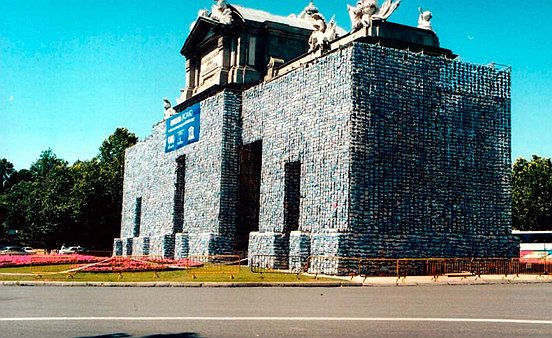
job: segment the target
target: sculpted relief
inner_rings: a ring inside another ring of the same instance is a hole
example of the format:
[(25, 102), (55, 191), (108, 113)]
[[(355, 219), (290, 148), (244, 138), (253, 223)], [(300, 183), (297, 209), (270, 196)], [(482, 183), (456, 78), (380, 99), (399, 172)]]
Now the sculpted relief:
[(377, 0), (358, 0), (356, 6), (347, 6), (352, 25), (352, 30), (355, 31), (364, 27), (370, 27), (373, 20), (379, 20), (384, 21), (388, 19), (399, 6), (401, 1), (386, 0), (380, 8)]
[(431, 20), (433, 15), (430, 11), (424, 11), (420, 6), (419, 10), (420, 16), (419, 14), (418, 26), (416, 27), (427, 30), (432, 30), (432, 26), (430, 20)]
[(233, 20), (232, 15), (232, 10), (229, 6), (226, 0), (217, 0), (215, 5), (212, 6), (211, 11), (203, 10), (199, 12), (199, 16), (209, 18), (215, 21), (217, 21), (224, 25), (228, 25), (232, 24)]
[(313, 25), (315, 30), (311, 35), (309, 39), (309, 52), (320, 50), (324, 50), (328, 48), (330, 43), (337, 38), (337, 26), (335, 21), (333, 18), (328, 25), (322, 16), (318, 15)]
[[(200, 27), (195, 20), (190, 31), (199, 36), (189, 40), (191, 44), (185, 44), (187, 61), (187, 85), (176, 102), (181, 103), (215, 84), (238, 83), (253, 83), (259, 79), (272, 79), (287, 62), (293, 60), (308, 50), (311, 59), (328, 52), (342, 43), (336, 41), (340, 38), (348, 35), (347, 31), (338, 26), (334, 18), (328, 21), (311, 0), (299, 14), (293, 14), (287, 17), (272, 14), (259, 10), (249, 9), (242, 11), (241, 6), (233, 6), (226, 0), (215, 0), (210, 9), (199, 11), (199, 19), (202, 28), (194, 32), (194, 27)], [(359, 37), (383, 34), (380, 30), (360, 30), (372, 27), (374, 23), (387, 21), (400, 5), (402, 0), (354, 0), (356, 4), (347, 6), (352, 28), (350, 38), (343, 39), (344, 44)], [(268, 26), (259, 29), (259, 22), (283, 24), (281, 29), (288, 33), (270, 41), (277, 41), (278, 48), (270, 51), (266, 44), (266, 36), (261, 34), (273, 34), (271, 30), (264, 33), (258, 33)], [(419, 7), (417, 28), (432, 31), (432, 13)], [(205, 27), (217, 27), (208, 38), (219, 38), (223, 30), (225, 42), (212, 47), (212, 43), (200, 45), (197, 41), (206, 38)], [(260, 56), (269, 62), (267, 69), (257, 68)], [(387, 25), (376, 24), (383, 29), (397, 30), (402, 28), (391, 24)], [(277, 50), (288, 48), (287, 34), (296, 35), (289, 50)], [(169, 117), (173, 112), (170, 103), (166, 102), (165, 113)], [(253, 26), (250, 22), (257, 22)]]
[(164, 98), (163, 100), (164, 114), (164, 118), (165, 120), (172, 116), (176, 114), (176, 112), (172, 106), (172, 105), (168, 98)]
[(289, 17), (297, 18), (310, 21), (314, 29), (314, 30), (309, 38), (309, 52), (312, 52), (329, 48), (330, 43), (338, 37), (337, 30), (337, 25), (333, 17), (328, 24), (320, 11), (311, 0), (309, 4), (298, 16), (293, 14)]

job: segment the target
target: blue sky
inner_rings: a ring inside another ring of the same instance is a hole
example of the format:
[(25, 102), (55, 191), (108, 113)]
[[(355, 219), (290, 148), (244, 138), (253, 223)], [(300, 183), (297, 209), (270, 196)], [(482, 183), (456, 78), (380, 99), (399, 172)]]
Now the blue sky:
[[(59, 156), (72, 163), (78, 159), (85, 160), (95, 156), (102, 141), (119, 126), (126, 127), (141, 138), (147, 136), (153, 124), (162, 118), (162, 97), (174, 99), (185, 84), (185, 63), (179, 52), (199, 9), (211, 7), (211, 0), (0, 0), (0, 157), (7, 157), (18, 169), (27, 168), (44, 149), (51, 148)], [(390, 21), (411, 25), (417, 24), (417, 9), (420, 5), (434, 12), (433, 24), (443, 47), (450, 48), (465, 61), (484, 64), (494, 61), (513, 66), (512, 104), (513, 158), (535, 154), (552, 157), (552, 60), (549, 53), (552, 49), (551, 0), (520, 1), (480, 1), (404, 0)], [(237, 0), (231, 2), (284, 15), (301, 12), (309, 0), (262, 1)], [(319, 0), (314, 2), (328, 18), (335, 14), (339, 25), (348, 29), (350, 25), (344, 0)]]

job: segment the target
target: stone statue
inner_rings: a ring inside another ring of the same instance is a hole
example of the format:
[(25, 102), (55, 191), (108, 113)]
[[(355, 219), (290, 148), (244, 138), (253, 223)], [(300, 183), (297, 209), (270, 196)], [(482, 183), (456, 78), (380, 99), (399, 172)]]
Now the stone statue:
[(172, 107), (172, 105), (168, 98), (165, 98), (163, 99), (165, 112), (164, 115), (164, 119), (167, 119), (176, 113), (176, 112)]
[(373, 15), (372, 20), (382, 20), (384, 21), (388, 19), (394, 12), (399, 6), (402, 0), (398, 0), (393, 2), (393, 0), (386, 0), (383, 4), (379, 9), (375, 15)]
[(297, 17), (301, 19), (308, 19), (312, 17), (315, 14), (319, 13), (319, 9), (314, 5), (313, 1), (310, 1), (309, 5), (300, 13)]
[(401, 0), (386, 0), (380, 8), (377, 0), (359, 0), (355, 7), (348, 5), (347, 6), (352, 25), (352, 30), (354, 31), (364, 27), (370, 27), (373, 20), (379, 20), (383, 21), (387, 20), (400, 5)]
[(326, 24), (324, 17), (320, 14), (315, 14), (311, 17), (314, 21), (313, 25), (315, 29), (311, 35), (309, 39), (309, 52), (313, 52), (319, 50), (324, 50), (328, 49), (331, 42), (337, 38), (337, 26), (333, 17), (329, 24)]
[(420, 6), (419, 9), (419, 13), (420, 13), (418, 21), (418, 28), (432, 31), (432, 26), (430, 21), (432, 18), (432, 13), (429, 11), (424, 11)]
[(232, 10), (228, 4), (226, 0), (215, 0), (216, 4), (212, 6), (211, 11), (203, 10), (199, 11), (198, 16), (203, 17), (209, 18), (213, 20), (217, 21), (224, 25), (228, 25), (232, 24), (233, 20), (232, 15)]

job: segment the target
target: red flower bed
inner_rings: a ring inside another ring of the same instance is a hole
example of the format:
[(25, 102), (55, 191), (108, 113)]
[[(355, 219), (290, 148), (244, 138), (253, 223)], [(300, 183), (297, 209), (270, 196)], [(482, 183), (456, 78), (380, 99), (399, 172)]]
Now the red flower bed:
[(151, 256), (153, 257), (146, 256), (141, 257), (133, 257), (133, 259), (158, 264), (162, 264), (171, 267), (187, 268), (192, 267), (199, 267), (203, 266), (203, 263), (190, 260), (186, 258), (177, 260), (168, 258), (159, 257)]
[(165, 270), (166, 266), (161, 264), (157, 264), (144, 261), (140, 261), (136, 260), (126, 257), (113, 257), (105, 262), (99, 263), (81, 270), (81, 272), (128, 272), (151, 271), (158, 271)]
[(64, 265), (72, 265), (71, 269), (76, 269), (91, 264), (90, 266), (78, 271), (87, 272), (126, 272), (157, 271), (168, 270), (174, 268), (185, 268), (202, 266), (202, 263), (190, 261), (189, 259), (176, 260), (157, 257), (113, 257), (109, 258), (80, 255), (48, 255), (44, 256), (40, 255), (8, 255), (4, 256), (0, 255), (0, 268), (31, 266)]
[(53, 265), (74, 264), (86, 264), (98, 262), (107, 259), (105, 258), (75, 254), (77, 255), (0, 255), (0, 268), (12, 267), (33, 266)]
[(199, 263), (194, 263), (187, 259), (180, 260), (176, 260), (160, 258), (151, 258), (145, 257), (141, 258), (121, 257), (113, 257), (108, 260), (85, 268), (80, 272), (132, 272), (155, 271), (171, 270), (174, 267), (195, 267), (202, 265)]

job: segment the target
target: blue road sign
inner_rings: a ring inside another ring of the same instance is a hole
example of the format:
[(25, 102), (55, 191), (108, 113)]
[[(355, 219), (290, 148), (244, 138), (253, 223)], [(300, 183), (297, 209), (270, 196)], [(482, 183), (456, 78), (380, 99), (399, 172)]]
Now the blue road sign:
[(192, 143), (199, 141), (200, 133), (200, 104), (198, 103), (167, 119), (166, 124), (166, 142), (165, 151), (166, 153), (174, 151)]

